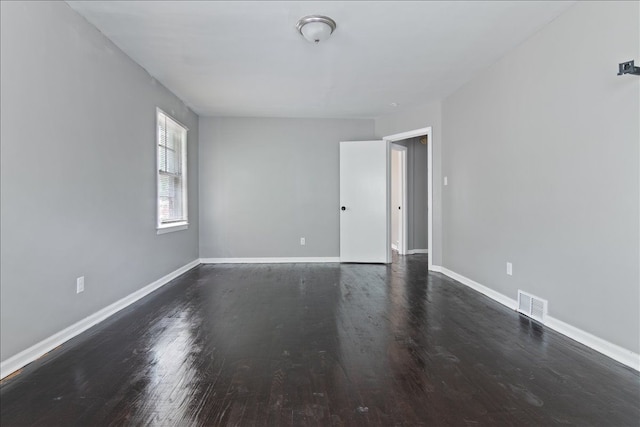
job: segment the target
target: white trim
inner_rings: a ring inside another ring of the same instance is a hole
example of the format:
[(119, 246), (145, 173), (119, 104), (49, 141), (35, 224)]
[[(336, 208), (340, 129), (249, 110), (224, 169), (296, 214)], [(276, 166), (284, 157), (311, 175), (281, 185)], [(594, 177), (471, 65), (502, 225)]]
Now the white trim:
[(473, 280), (454, 272), (442, 266), (441, 273), (465, 285), (512, 309), (516, 311), (517, 305), (517, 301), (474, 281)]
[[(161, 108), (160, 107), (156, 107), (156, 114), (159, 112), (165, 115), (170, 118), (175, 122), (188, 131), (190, 130), (184, 123), (178, 120), (174, 117), (175, 115), (175, 111), (171, 109), (171, 113), (169, 113)], [(156, 124), (157, 126), (157, 121)]]
[(431, 271), (438, 272), (442, 272), (442, 268), (444, 267), (437, 265), (432, 265), (431, 270)]
[(408, 150), (406, 147), (403, 147), (401, 158), (402, 172), (402, 231), (402, 244), (401, 248), (403, 254), (406, 254), (408, 247), (408, 227), (409, 223), (408, 218), (408, 166), (407, 162)]
[(340, 263), (340, 257), (263, 257), (261, 258), (201, 258), (200, 261), (203, 264), (249, 264), (272, 263)]
[(391, 208), (391, 168), (392, 148), (392, 144), (388, 141), (384, 141), (386, 144), (386, 215), (386, 252), (385, 256), (386, 258), (385, 263), (389, 265), (392, 261), (391, 242), (392, 238), (391, 215), (390, 216)]
[(392, 142), (403, 140), (416, 137), (425, 135), (432, 127), (426, 127), (409, 131), (395, 134), (383, 137), (383, 139)]
[(428, 270), (433, 270), (434, 247), (433, 242), (433, 144), (434, 146), (432, 129), (430, 126), (427, 131), (427, 143), (428, 169), (427, 173), (428, 185), (428, 208), (427, 217), (428, 227), (428, 235), (427, 248), (430, 252), (430, 256), (428, 258)]
[(398, 246), (394, 243), (392, 243), (391, 246), (392, 250), (394, 250), (398, 251)]
[(200, 260), (196, 259), (159, 279), (104, 308), (24, 350), (0, 363), (0, 378), (4, 378), (14, 372), (22, 368), (52, 350), (104, 320), (161, 287), (180, 275), (200, 264)]
[(434, 246), (433, 245), (433, 137), (432, 126), (422, 128), (383, 137), (384, 140), (392, 142), (424, 135), (427, 135), (427, 149), (428, 163), (427, 167), (428, 191), (428, 208), (427, 217), (428, 239), (428, 249), (431, 250), (431, 256), (428, 257), (428, 270), (433, 271), (439, 271), (438, 266), (433, 265), (434, 252), (433, 251)]
[[(640, 372), (640, 355), (589, 333), (555, 318), (551, 316), (546, 316), (544, 326), (554, 330), (559, 333), (599, 352), (621, 363)], [(446, 268), (438, 266), (443, 274), (483, 294), (517, 312), (517, 301)]]
[(184, 230), (188, 229), (188, 223), (178, 223), (180, 224), (172, 225), (168, 225), (162, 226), (157, 228), (157, 235), (165, 234), (167, 233)]
[(409, 255), (416, 254), (428, 254), (430, 250), (426, 249), (411, 249), (407, 251), (408, 256)]
[(640, 372), (640, 355), (589, 333), (555, 318), (547, 315), (544, 325), (550, 328), (611, 358)]

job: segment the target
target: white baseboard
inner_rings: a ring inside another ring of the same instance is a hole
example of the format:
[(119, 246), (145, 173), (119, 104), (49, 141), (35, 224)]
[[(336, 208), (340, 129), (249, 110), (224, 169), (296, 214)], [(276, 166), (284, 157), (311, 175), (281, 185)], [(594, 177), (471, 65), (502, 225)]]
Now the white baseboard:
[(428, 254), (430, 250), (426, 249), (411, 249), (406, 251), (408, 255), (415, 254)]
[[(546, 316), (544, 325), (576, 341), (601, 353), (617, 361), (640, 372), (640, 355), (589, 333), (557, 319), (551, 316)], [(434, 265), (431, 271), (439, 271), (443, 274), (481, 293), (513, 310), (517, 310), (517, 301), (446, 268)]]
[(50, 351), (104, 320), (161, 287), (180, 275), (200, 264), (200, 260), (196, 259), (159, 279), (89, 316), (24, 350), (0, 363), (0, 379), (5, 377), (18, 370)]
[(430, 271), (438, 272), (442, 272), (442, 268), (444, 267), (437, 265), (432, 265), (430, 269)]
[(555, 318), (551, 316), (547, 316), (544, 324), (550, 328), (611, 358), (640, 372), (640, 355), (589, 333)]
[(340, 263), (340, 257), (265, 257), (263, 258), (201, 258), (200, 261), (203, 264), (248, 264), (271, 263)]
[(517, 306), (517, 301), (502, 294), (476, 282), (466, 277), (452, 271), (442, 266), (441, 273), (471, 288), (508, 307), (511, 309), (516, 310)]

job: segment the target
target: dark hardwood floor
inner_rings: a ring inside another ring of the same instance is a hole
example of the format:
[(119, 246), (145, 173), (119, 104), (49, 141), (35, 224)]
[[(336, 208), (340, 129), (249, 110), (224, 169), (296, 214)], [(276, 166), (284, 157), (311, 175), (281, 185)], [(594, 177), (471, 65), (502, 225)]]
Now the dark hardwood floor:
[(393, 265), (323, 264), (202, 265), (26, 367), (21, 373), (3, 382), (0, 390), (1, 426), (28, 425), (61, 426), (144, 425), (173, 426), (208, 425), (293, 425), (308, 426), (523, 425), (636, 426), (640, 424), (640, 377), (637, 372), (531, 321), (440, 274), (427, 272), (425, 254), (397, 258)]

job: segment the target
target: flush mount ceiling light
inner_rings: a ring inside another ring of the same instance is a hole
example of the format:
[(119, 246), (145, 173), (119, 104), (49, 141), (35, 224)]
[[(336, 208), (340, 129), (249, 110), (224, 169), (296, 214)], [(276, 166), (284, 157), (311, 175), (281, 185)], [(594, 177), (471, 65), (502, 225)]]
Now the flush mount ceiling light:
[(329, 37), (336, 28), (336, 22), (332, 19), (328, 17), (320, 15), (310, 15), (302, 18), (297, 22), (296, 27), (302, 36), (309, 41), (316, 44), (329, 38)]

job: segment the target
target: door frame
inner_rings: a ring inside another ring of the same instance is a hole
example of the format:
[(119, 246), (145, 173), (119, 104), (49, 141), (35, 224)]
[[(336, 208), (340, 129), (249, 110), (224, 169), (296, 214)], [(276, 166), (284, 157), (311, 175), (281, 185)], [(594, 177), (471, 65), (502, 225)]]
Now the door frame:
[[(408, 180), (407, 155), (408, 151), (407, 147), (394, 143), (390, 143), (391, 151), (395, 151), (400, 154), (401, 180), (401, 193), (402, 198), (401, 203), (401, 229), (399, 235), (399, 244), (397, 250), (400, 255), (406, 255), (408, 246), (408, 213), (407, 208), (408, 204), (407, 187)], [(391, 215), (392, 217), (395, 206), (391, 206)], [(389, 221), (393, 221), (391, 217)]]
[(387, 227), (388, 239), (388, 260), (391, 260), (391, 213), (390, 209), (391, 175), (391, 157), (390, 152), (392, 143), (398, 141), (419, 136), (427, 135), (427, 154), (428, 158), (427, 167), (427, 177), (428, 181), (427, 185), (428, 197), (427, 201), (428, 205), (427, 225), (428, 233), (427, 249), (428, 253), (428, 270), (433, 270), (433, 176), (433, 145), (432, 126), (428, 127), (412, 130), (383, 137), (383, 140), (387, 141), (389, 148), (389, 152), (387, 170), (387, 190), (389, 202), (387, 204), (389, 208), (388, 213), (388, 223)]

